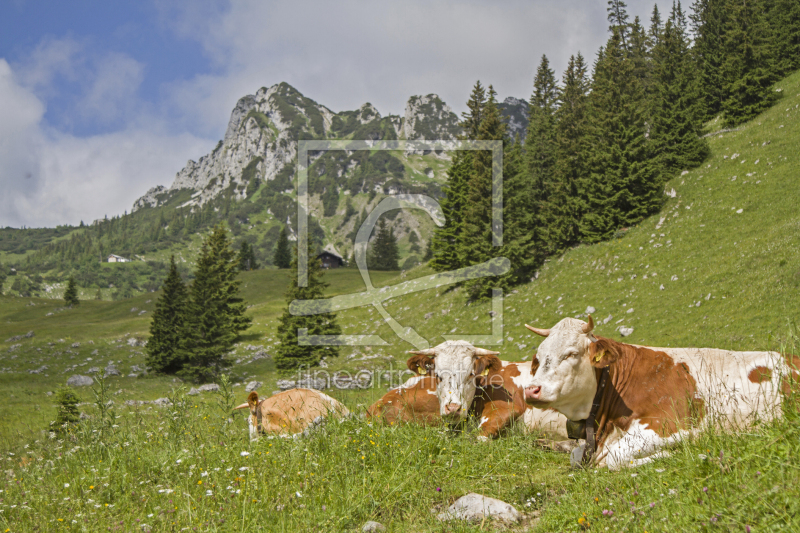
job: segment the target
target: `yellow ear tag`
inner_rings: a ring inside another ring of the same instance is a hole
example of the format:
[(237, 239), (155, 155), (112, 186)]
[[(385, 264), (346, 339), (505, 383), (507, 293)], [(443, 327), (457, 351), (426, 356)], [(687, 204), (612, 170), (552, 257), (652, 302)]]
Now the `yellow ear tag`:
[(423, 367), (422, 366), (418, 366), (418, 373), (421, 375), (425, 375), (427, 374), (427, 370)]
[(482, 373), (481, 376), (487, 376), (490, 370), (488, 369), (490, 368), (486, 368)]
[(605, 350), (598, 352), (595, 357), (595, 362), (600, 362), (600, 361), (605, 354)]

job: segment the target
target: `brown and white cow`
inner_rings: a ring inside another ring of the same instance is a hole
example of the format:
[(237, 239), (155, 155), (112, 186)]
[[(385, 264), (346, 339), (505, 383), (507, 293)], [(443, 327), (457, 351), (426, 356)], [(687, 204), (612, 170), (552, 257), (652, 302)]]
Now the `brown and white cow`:
[(265, 399), (259, 400), (257, 392), (253, 391), (249, 394), (247, 403), (239, 405), (235, 409), (250, 408), (249, 426), (251, 440), (257, 439), (259, 431), (271, 434), (290, 434), (301, 433), (319, 417), (327, 418), (329, 417), (338, 418), (349, 415), (347, 408), (335, 399), (317, 390), (300, 388), (285, 391)]
[(442, 419), (439, 413), (439, 402), (435, 392), (439, 381), (432, 375), (420, 375), (417, 369), (411, 369), (419, 375), (410, 378), (403, 384), (388, 391), (384, 396), (369, 407), (367, 411), (367, 418), (371, 420), (382, 420), (390, 424), (407, 423), (415, 423), (425, 426), (431, 426), (440, 424)]
[(470, 414), (480, 418), (480, 439), (497, 438), (504, 429), (521, 416), (525, 415), (524, 421), (528, 430), (540, 429), (565, 435), (565, 418), (554, 412), (548, 413), (538, 409), (530, 410), (525, 402), (524, 390), (532, 381), (531, 362), (513, 363), (500, 360), (497, 352), (477, 348), (465, 341), (448, 341), (430, 349), (410, 352), (417, 355), (408, 360), (408, 367), (418, 366), (434, 372), (439, 381), (436, 392), (442, 418), (451, 423), (462, 421)]
[(596, 465), (614, 468), (643, 464), (662, 454), (659, 450), (710, 424), (718, 424), (728, 428), (740, 427), (756, 418), (767, 420), (780, 414), (781, 388), (787, 378), (795, 371), (781, 354), (774, 352), (736, 352), (716, 349), (662, 348), (626, 344), (593, 335), (593, 321), (590, 315), (588, 322), (566, 317), (550, 329), (527, 328), (546, 338), (537, 349), (538, 368), (525, 392), (526, 401), (532, 406), (555, 409), (572, 421), (582, 421), (590, 415), (603, 368), (609, 368), (606, 385), (601, 392), (595, 418), (597, 449), (592, 460)]

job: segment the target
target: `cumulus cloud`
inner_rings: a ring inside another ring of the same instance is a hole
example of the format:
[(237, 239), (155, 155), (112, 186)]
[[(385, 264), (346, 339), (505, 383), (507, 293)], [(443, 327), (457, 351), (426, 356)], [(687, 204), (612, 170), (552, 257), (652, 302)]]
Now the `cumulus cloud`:
[(42, 121), (45, 109), (43, 102), (22, 85), (5, 59), (0, 59), (0, 207), (0, 226), (51, 226), (67, 223), (77, 224), (81, 220), (88, 221), (108, 215), (118, 214), (130, 208), (132, 201), (152, 186), (168, 182), (185, 163), (188, 157), (196, 157), (206, 151), (211, 141), (186, 133), (173, 135), (155, 121), (151, 121), (146, 128), (134, 125), (113, 133), (80, 137), (57, 131)]
[[(590, 63), (608, 35), (605, 0), (531, 0), (496, 3), (448, 0), (433, 3), (422, 0), (380, 3), (349, 0), (338, 2), (319, 0), (286, 3), (245, 0), (231, 2), (161, 3), (163, 21), (185, 37), (196, 39), (205, 49), (215, 68), (214, 72), (172, 85), (171, 93), (173, 104), (184, 109), (191, 126), (207, 133), (223, 131), (227, 115), (238, 97), (255, 92), (261, 86), (286, 81), (308, 96), (336, 111), (356, 108), (368, 100), (384, 114), (402, 114), (409, 95), (437, 93), (456, 110), (462, 111), (473, 83), (479, 79), (486, 85), (493, 84), (501, 97), (514, 96), (527, 99), (531, 95), (534, 72), (544, 53), (560, 76), (571, 55), (581, 51)], [(631, 19), (640, 13), (645, 21), (653, 4), (639, 0), (629, 1)]]

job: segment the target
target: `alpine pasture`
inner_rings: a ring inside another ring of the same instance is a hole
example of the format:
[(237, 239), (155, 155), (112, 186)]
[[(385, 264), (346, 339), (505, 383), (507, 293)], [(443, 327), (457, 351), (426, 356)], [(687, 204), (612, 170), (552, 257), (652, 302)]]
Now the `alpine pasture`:
[[(142, 350), (127, 339), (145, 338), (155, 295), (142, 295), (122, 302), (83, 301), (77, 309), (63, 309), (60, 301), (0, 296), (0, 341), (34, 330), (34, 337), (3, 343), (1, 359), (3, 469), (0, 497), (0, 525), (3, 531), (242, 531), (359, 530), (367, 520), (377, 520), (393, 531), (477, 531), (492, 528), (539, 531), (790, 531), (798, 529), (800, 432), (797, 398), (792, 392), (785, 398), (783, 419), (728, 435), (708, 431), (673, 448), (671, 456), (637, 468), (618, 471), (570, 469), (568, 457), (543, 448), (518, 425), (500, 440), (477, 442), (474, 423), (457, 435), (446, 429), (371, 425), (358, 417), (321, 426), (304, 439), (263, 438), (250, 443), (245, 416), (230, 409), (245, 400), (244, 382), (258, 380), (262, 396), (276, 389), (277, 376), (269, 358), (252, 361), (246, 345), (274, 346), (276, 319), (284, 304), (285, 272), (266, 270), (243, 273), (243, 293), (255, 322), (234, 354), (233, 378), (240, 383), (229, 392), (185, 396), (188, 386), (163, 377), (124, 377), (143, 362)], [(800, 141), (800, 72), (776, 84), (781, 96), (775, 106), (735, 131), (710, 135), (712, 154), (701, 167), (671, 179), (666, 190), (675, 192), (661, 212), (606, 243), (575, 248), (546, 264), (537, 279), (504, 296), (502, 320), (504, 360), (530, 360), (539, 341), (522, 324), (549, 327), (565, 316), (580, 316), (593, 306), (599, 335), (620, 339), (619, 327), (634, 329), (623, 341), (660, 346), (690, 346), (799, 352), (795, 324), (800, 312), (800, 222), (796, 190)], [(443, 334), (488, 334), (491, 328), (490, 303), (468, 304), (463, 291), (442, 288), (387, 301), (391, 316), (437, 344)], [(363, 308), (338, 314), (346, 334), (379, 334), (393, 346), (346, 350), (324, 370), (402, 369), (410, 346), (399, 343), (374, 309)], [(98, 397), (87, 387), (77, 389), (86, 418), (68, 434), (48, 434), (48, 422), (55, 418), (54, 394), (67, 378), (95, 366), (102, 372), (111, 360), (123, 375), (108, 378)], [(520, 524), (439, 522), (435, 514), (469, 491), (506, 500), (526, 515)], [(362, 391), (328, 391), (358, 415), (386, 391), (385, 385)], [(358, 271), (345, 269), (327, 274), (331, 295), (361, 290)], [(170, 406), (124, 405), (126, 400), (149, 400), (168, 396)], [(371, 274), (379, 286), (401, 281), (397, 273)], [(431, 273), (421, 267), (408, 273), (409, 278)], [(708, 132), (723, 128), (711, 122)]]

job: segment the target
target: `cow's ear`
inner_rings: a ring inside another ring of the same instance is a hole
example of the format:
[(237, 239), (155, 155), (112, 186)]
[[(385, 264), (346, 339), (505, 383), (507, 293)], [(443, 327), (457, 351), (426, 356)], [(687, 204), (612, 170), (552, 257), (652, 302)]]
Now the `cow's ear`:
[(408, 368), (417, 375), (426, 375), (433, 372), (435, 365), (434, 355), (418, 354), (408, 359), (407, 364)]
[(248, 396), (248, 405), (253, 409), (257, 406), (258, 402), (258, 395), (256, 391), (252, 391)]
[(588, 350), (592, 366), (599, 368), (604, 368), (609, 366), (619, 360), (622, 354), (619, 344), (612, 340), (601, 337), (597, 337), (597, 341), (590, 344)]
[(495, 355), (484, 355), (475, 359), (474, 364), (474, 374), (477, 376), (484, 376), (493, 371), (498, 371), (502, 369), (502, 361)]

